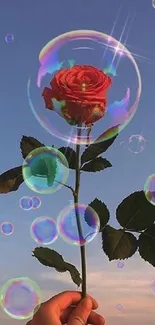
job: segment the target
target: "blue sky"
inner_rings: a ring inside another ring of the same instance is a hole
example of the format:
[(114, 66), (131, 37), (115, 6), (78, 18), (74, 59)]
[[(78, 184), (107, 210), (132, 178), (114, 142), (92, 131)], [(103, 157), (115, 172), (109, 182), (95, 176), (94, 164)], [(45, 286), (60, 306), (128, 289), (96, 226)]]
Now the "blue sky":
[[(155, 132), (154, 123), (154, 111), (155, 95), (154, 91), (155, 59), (154, 31), (155, 23), (155, 10), (152, 6), (151, 1), (125, 1), (119, 0), (115, 1), (105, 0), (54, 1), (44, 0), (35, 1), (1, 0), (0, 9), (0, 38), (1, 58), (0, 62), (1, 80), (0, 108), (1, 112), (0, 127), (0, 139), (1, 156), (0, 173), (23, 163), (19, 148), (19, 144), (22, 135), (29, 135), (35, 137), (45, 144), (60, 147), (66, 143), (54, 137), (41, 127), (29, 107), (26, 88), (29, 77), (35, 75), (39, 66), (38, 55), (43, 46), (53, 38), (65, 32), (77, 29), (88, 29), (100, 31), (110, 35), (113, 29), (112, 37), (119, 39), (128, 17), (130, 27), (126, 47), (132, 52), (136, 54), (135, 58), (140, 70), (142, 81), (142, 92), (138, 109), (132, 121), (120, 134), (114, 144), (105, 155), (114, 167), (101, 173), (91, 174), (86, 173), (82, 176), (80, 196), (81, 203), (86, 204), (97, 197), (107, 204), (111, 213), (111, 225), (118, 226), (115, 217), (115, 209), (124, 197), (137, 190), (143, 189), (146, 178), (155, 172), (154, 161), (155, 152), (154, 141)], [(155, 297), (151, 293), (150, 288), (154, 273), (154, 268), (136, 255), (126, 262), (123, 269), (117, 269), (115, 261), (110, 263), (102, 251), (100, 238), (96, 237), (87, 247), (88, 269), (88, 292), (99, 300), (100, 312), (104, 314), (110, 325), (117, 324), (128, 325), (135, 321), (143, 325), (147, 322), (149, 325), (153, 325), (155, 313), (153, 307)], [(19, 201), (22, 196), (34, 194), (25, 184), (17, 192), (0, 196), (0, 221), (9, 221), (14, 224), (15, 230), (12, 236), (0, 235), (1, 248), (1, 264), (0, 269), (1, 285), (7, 280), (15, 276), (28, 276), (39, 284), (43, 292), (44, 299), (62, 290), (77, 289), (71, 282), (68, 274), (63, 275), (42, 266), (31, 257), (31, 251), (37, 245), (30, 236), (30, 226), (34, 218), (47, 215), (55, 219), (63, 207), (69, 204), (71, 197), (71, 192), (64, 188), (50, 196), (43, 196), (41, 208), (36, 211), (23, 212), (19, 206)], [(80, 268), (80, 255), (77, 263), (78, 248), (64, 243), (62, 239), (58, 238), (51, 247), (57, 250), (70, 262)], [(147, 140), (145, 150), (137, 155), (128, 150), (128, 139), (135, 134), (141, 134)], [(122, 79), (126, 74), (130, 88), (133, 84), (132, 74), (128, 65), (122, 73)], [(0, 319), (6, 325), (18, 323), (0, 312)], [(9, 33), (14, 34), (14, 42), (9, 44), (5, 42), (5, 36)], [(118, 303), (124, 307), (121, 313), (115, 309)], [(69, 183), (73, 183), (74, 172), (70, 172)], [(137, 57), (142, 55), (146, 59), (141, 60)], [(118, 18), (114, 28), (114, 23), (118, 14)], [(38, 102), (37, 93), (34, 101)], [(121, 91), (120, 84), (117, 91)], [(56, 122), (59, 118), (54, 117)]]

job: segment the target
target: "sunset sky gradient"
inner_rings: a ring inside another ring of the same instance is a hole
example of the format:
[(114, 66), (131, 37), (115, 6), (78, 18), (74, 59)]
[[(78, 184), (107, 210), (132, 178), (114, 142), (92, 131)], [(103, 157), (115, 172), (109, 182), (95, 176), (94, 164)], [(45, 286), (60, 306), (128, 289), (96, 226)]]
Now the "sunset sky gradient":
[[(141, 73), (142, 83), (142, 93), (138, 110), (134, 118), (130, 123), (120, 134), (114, 144), (104, 156), (112, 163), (113, 167), (99, 173), (93, 174), (86, 173), (82, 176), (80, 196), (81, 203), (87, 204), (97, 197), (106, 203), (111, 213), (110, 225), (118, 227), (115, 217), (115, 209), (124, 197), (137, 190), (142, 190), (147, 177), (155, 172), (155, 166), (154, 162), (155, 152), (154, 140), (155, 136), (155, 115), (154, 111), (155, 101), (155, 44), (154, 40), (155, 20), (155, 10), (152, 6), (151, 0), (147, 1), (99, 0), (55, 0), (24, 1), (18, 0), (1, 0), (0, 7), (0, 46), (1, 50), (0, 71), (1, 86), (0, 95), (0, 108), (1, 112), (0, 127), (0, 141), (1, 155), (0, 174), (7, 170), (19, 165), (23, 162), (19, 147), (21, 135), (31, 135), (47, 145), (54, 144), (57, 148), (66, 145), (62, 141), (48, 134), (39, 124), (34, 117), (28, 103), (26, 86), (29, 78), (39, 67), (38, 56), (41, 49), (50, 40), (60, 34), (76, 29), (91, 29), (110, 34), (119, 40), (122, 30), (129, 15), (130, 21), (126, 46), (134, 54)], [(147, 325), (154, 325), (155, 319), (155, 297), (151, 291), (151, 283), (155, 275), (155, 269), (148, 263), (143, 261), (138, 254), (126, 261), (122, 269), (117, 268), (117, 261), (110, 262), (101, 249), (101, 239), (98, 235), (87, 247), (87, 253), (88, 263), (87, 267), (88, 277), (87, 281), (88, 293), (93, 295), (99, 302), (99, 312), (105, 316), (107, 325), (129, 325), (134, 324)], [(42, 290), (44, 300), (59, 292), (66, 290), (77, 290), (76, 286), (71, 282), (69, 274), (62, 274), (41, 265), (31, 256), (32, 249), (37, 246), (30, 236), (30, 226), (34, 218), (45, 215), (50, 216), (56, 220), (58, 214), (72, 199), (70, 191), (64, 188), (54, 194), (41, 197), (42, 203), (40, 210), (25, 212), (19, 206), (19, 201), (22, 196), (34, 196), (33, 192), (24, 184), (18, 191), (7, 195), (0, 195), (0, 222), (9, 221), (14, 224), (14, 233), (10, 236), (0, 235), (1, 251), (0, 274), (0, 285), (2, 285), (9, 279), (16, 276), (26, 276), (31, 278), (39, 284)], [(67, 261), (76, 265), (80, 271), (80, 255), (78, 247), (74, 247), (63, 242), (60, 237), (50, 247), (62, 254)], [(128, 150), (128, 139), (134, 134), (142, 134), (147, 141), (146, 149), (137, 155)], [(6, 316), (0, 309), (0, 324), (7, 325), (25, 324), (26, 322), (13, 320)], [(5, 43), (5, 36), (9, 33), (14, 34), (14, 42), (10, 44)], [(73, 183), (74, 172), (70, 172), (69, 183)], [(121, 312), (116, 309), (117, 304), (121, 304), (123, 308)], [(126, 70), (126, 74), (131, 72)]]

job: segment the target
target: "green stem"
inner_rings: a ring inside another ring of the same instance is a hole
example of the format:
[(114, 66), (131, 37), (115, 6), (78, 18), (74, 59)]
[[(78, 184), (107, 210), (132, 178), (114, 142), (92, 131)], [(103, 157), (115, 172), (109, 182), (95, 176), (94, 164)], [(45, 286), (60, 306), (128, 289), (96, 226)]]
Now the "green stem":
[[(79, 237), (79, 241), (83, 241), (84, 240), (83, 233), (81, 225), (79, 211), (78, 207), (79, 199), (80, 180), (80, 144), (77, 144), (76, 147), (76, 166), (75, 181), (74, 200), (75, 212), (77, 225)], [(82, 274), (82, 298), (86, 297), (86, 262), (85, 245), (83, 244), (81, 245), (80, 243), (81, 262)], [(77, 132), (77, 135), (80, 140), (81, 132), (81, 128), (79, 128)]]

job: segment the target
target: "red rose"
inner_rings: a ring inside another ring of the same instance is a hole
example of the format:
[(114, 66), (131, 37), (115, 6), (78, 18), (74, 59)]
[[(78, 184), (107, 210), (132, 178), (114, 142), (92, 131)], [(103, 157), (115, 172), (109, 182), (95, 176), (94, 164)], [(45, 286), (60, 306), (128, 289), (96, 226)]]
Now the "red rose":
[(106, 95), (108, 89), (112, 83), (111, 78), (102, 71), (92, 66), (82, 65), (77, 65), (69, 69), (62, 69), (57, 72), (54, 77), (50, 83), (52, 89), (44, 88), (42, 95), (44, 97), (46, 108), (54, 111), (54, 106), (52, 100), (54, 99), (59, 102), (63, 101), (64, 105), (63, 105), (59, 114), (65, 118), (70, 124), (76, 124), (80, 123), (91, 124), (103, 117), (106, 111), (106, 106), (107, 102)]

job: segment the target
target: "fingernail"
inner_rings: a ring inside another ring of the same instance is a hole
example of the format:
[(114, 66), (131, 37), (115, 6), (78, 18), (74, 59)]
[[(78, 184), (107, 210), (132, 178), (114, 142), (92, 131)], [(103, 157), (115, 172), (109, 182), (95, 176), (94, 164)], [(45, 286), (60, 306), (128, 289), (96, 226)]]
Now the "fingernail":
[(90, 298), (83, 298), (83, 300), (81, 302), (82, 307), (88, 310), (91, 310), (92, 308), (92, 302)]

